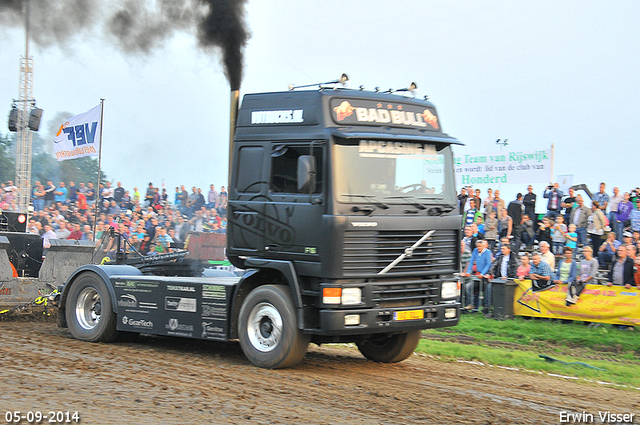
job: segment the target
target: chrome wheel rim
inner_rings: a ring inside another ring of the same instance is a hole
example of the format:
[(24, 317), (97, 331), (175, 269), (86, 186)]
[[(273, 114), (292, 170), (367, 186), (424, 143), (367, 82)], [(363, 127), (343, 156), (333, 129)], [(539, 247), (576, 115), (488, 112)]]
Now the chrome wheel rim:
[(277, 347), (281, 340), (283, 327), (282, 318), (277, 309), (271, 304), (266, 302), (262, 302), (253, 307), (248, 317), (247, 330), (249, 340), (252, 346), (257, 350), (261, 352), (269, 352), (273, 350)]
[(93, 287), (84, 288), (79, 295), (76, 305), (76, 316), (78, 324), (85, 330), (89, 331), (94, 329), (98, 324), (101, 318), (101, 312), (102, 306), (100, 297), (97, 291)]

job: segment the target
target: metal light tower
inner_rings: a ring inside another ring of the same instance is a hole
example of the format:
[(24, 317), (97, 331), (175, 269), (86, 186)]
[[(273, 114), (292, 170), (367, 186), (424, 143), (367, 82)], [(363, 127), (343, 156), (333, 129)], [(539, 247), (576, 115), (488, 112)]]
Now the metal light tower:
[(17, 204), (19, 212), (26, 212), (30, 202), (31, 188), (30, 180), (31, 176), (32, 150), (32, 134), (29, 125), (29, 120), (31, 107), (35, 102), (33, 95), (33, 59), (29, 54), (29, 1), (27, 0), (25, 5), (26, 9), (25, 13), (26, 19), (26, 52), (24, 57), (21, 57), (18, 107), (20, 111), (19, 115), (17, 139), (16, 174), (16, 185), (19, 190), (17, 198), (18, 200)]

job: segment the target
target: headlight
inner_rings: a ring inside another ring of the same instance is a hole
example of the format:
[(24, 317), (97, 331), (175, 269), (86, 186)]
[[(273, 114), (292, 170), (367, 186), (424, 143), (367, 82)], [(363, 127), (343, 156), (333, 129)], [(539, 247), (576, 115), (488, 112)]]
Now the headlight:
[(353, 287), (355, 288), (323, 288), (323, 303), (326, 304), (357, 305), (362, 303), (362, 292), (361, 288)]
[(443, 282), (441, 289), (441, 299), (448, 299), (455, 298), (460, 296), (460, 288), (458, 282)]
[(343, 305), (352, 305), (361, 304), (362, 300), (362, 290), (359, 288), (344, 288), (342, 291), (342, 295), (341, 300)]

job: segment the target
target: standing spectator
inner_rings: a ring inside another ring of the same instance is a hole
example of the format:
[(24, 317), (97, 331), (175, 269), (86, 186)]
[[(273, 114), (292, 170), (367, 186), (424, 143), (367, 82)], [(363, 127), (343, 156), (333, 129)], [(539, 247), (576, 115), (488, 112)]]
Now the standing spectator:
[(497, 212), (499, 219), (502, 210), (506, 205), (504, 200), (500, 198), (500, 191), (496, 189), (494, 196), (492, 204), (492, 208)]
[(513, 221), (511, 217), (510, 217), (506, 208), (502, 208), (500, 211), (502, 216), (499, 219), (499, 235), (500, 239), (505, 238), (505, 237), (510, 239), (511, 237), (513, 226)]
[(181, 189), (180, 200), (181, 206), (180, 210), (183, 215), (188, 215), (189, 211), (188, 205), (188, 201), (189, 195), (184, 185), (181, 185)]
[(57, 204), (59, 202), (64, 204), (67, 200), (68, 190), (65, 186), (65, 182), (60, 182), (60, 186), (54, 192), (54, 200)]
[(553, 219), (560, 213), (561, 205), (561, 201), (563, 194), (563, 192), (559, 190), (559, 183), (552, 184), (554, 185), (549, 185), (544, 192), (544, 197), (549, 199), (547, 207), (547, 215)]
[(122, 186), (121, 182), (117, 182), (117, 186), (113, 191), (113, 196), (116, 202), (120, 205), (121, 203), (122, 198), (125, 194), (125, 190)]
[(631, 223), (630, 218), (631, 211), (633, 210), (633, 204), (630, 200), (630, 194), (626, 191), (623, 196), (623, 200), (618, 204), (616, 219), (616, 234), (618, 240), (622, 240), (623, 233), (625, 227), (630, 227)]
[(594, 195), (593, 200), (594, 201), (598, 202), (599, 206), (598, 208), (606, 215), (607, 206), (608, 206), (610, 199), (608, 194), (606, 194), (605, 189), (605, 183), (601, 181), (600, 186), (600, 190)]
[[(527, 189), (528, 193), (524, 195), (523, 202), (525, 212), (534, 223), (535, 225), (536, 218), (535, 211), (537, 195), (533, 192), (533, 188), (530, 184)], [(535, 226), (534, 229), (535, 231)]]
[[(483, 200), (483, 204), (485, 219), (486, 219), (493, 210), (493, 202), (494, 198), (493, 196), (493, 192), (491, 188), (490, 187), (487, 191), (488, 196)], [(496, 211), (496, 215), (497, 217), (497, 213)]]
[(592, 201), (592, 212), (588, 219), (587, 227), (587, 231), (591, 238), (593, 251), (597, 253), (599, 249), (602, 242), (602, 236), (604, 233), (605, 221), (605, 217), (603, 212), (600, 208), (598, 201)]
[(583, 251), (584, 259), (580, 262), (579, 271), (575, 283), (569, 283), (567, 294), (565, 301), (566, 305), (568, 306), (576, 304), (581, 293), (588, 283), (595, 283), (598, 270), (598, 261), (593, 256), (593, 252), (591, 246), (584, 246)]
[(69, 184), (68, 190), (67, 203), (69, 204), (73, 203), (74, 205), (77, 201), (77, 193), (78, 191), (73, 181), (70, 181)]
[(613, 261), (619, 248), (622, 244), (620, 241), (616, 240), (616, 236), (614, 232), (609, 232), (606, 239), (599, 248), (598, 253), (598, 261), (601, 269), (607, 268), (607, 264)]
[(542, 260), (540, 253), (533, 253), (531, 268), (530, 267), (529, 277), (532, 282), (532, 291), (537, 292), (548, 289), (554, 285), (551, 281), (552, 274), (550, 266)]
[[(636, 201), (636, 208), (631, 211), (630, 216), (630, 224), (633, 232), (640, 232), (640, 197), (637, 197), (635, 203)], [(634, 236), (634, 241), (635, 239), (635, 234)]]
[(85, 194), (86, 198), (86, 200), (89, 206), (92, 207), (95, 205), (96, 201), (96, 191), (92, 182), (87, 183), (87, 189)]
[(459, 208), (459, 211), (460, 215), (464, 215), (465, 208), (466, 206), (466, 202), (468, 197), (466, 193), (466, 189), (465, 188), (461, 188), (461, 193), (457, 196)]
[(523, 229), (522, 234), (522, 239), (527, 248), (532, 248), (535, 238), (535, 226), (533, 221), (529, 215), (525, 213), (522, 219), (522, 225)]
[(555, 220), (552, 230), (553, 252), (556, 255), (562, 255), (566, 240), (567, 227), (564, 223), (564, 219), (562, 215), (558, 215)]
[(134, 206), (139, 206), (140, 204), (140, 194), (137, 187), (134, 187), (132, 199), (132, 202)]
[[(480, 212), (482, 212), (482, 207), (481, 190), (479, 189), (475, 189), (475, 197), (474, 197), (476, 205), (476, 209)], [(484, 215), (483, 213), (483, 217), (484, 219)]]
[(44, 198), (45, 202), (44, 208), (49, 208), (54, 202), (55, 198), (55, 194), (54, 192), (56, 188), (53, 184), (51, 180), (49, 180), (44, 188), (45, 192)]
[(584, 206), (584, 200), (580, 194), (576, 198), (576, 207), (572, 210), (569, 222), (571, 224), (576, 224), (576, 231), (578, 235), (578, 245), (581, 246), (586, 244), (586, 240), (588, 219), (591, 213), (588, 207)]
[(610, 211), (609, 216), (609, 221), (611, 230), (618, 234), (617, 227), (617, 219), (619, 204), (625, 200), (624, 195), (620, 194), (618, 186), (613, 188), (613, 194), (610, 199), (609, 207)]
[(569, 223), (570, 216), (573, 209), (576, 205), (576, 199), (574, 195), (574, 190), (573, 188), (569, 188), (568, 192), (569, 192), (568, 196), (562, 201), (561, 206), (565, 210), (564, 213), (565, 223)]
[[(490, 277), (488, 273), (491, 266), (491, 252), (486, 247), (488, 246), (485, 241), (479, 239), (476, 243), (476, 247), (473, 251), (469, 262), (466, 271), (460, 275), (463, 277), (470, 277), (472, 272), (475, 272), (485, 283)], [(469, 303), (465, 308), (468, 310), (479, 308), (479, 294), (473, 297), (475, 282), (471, 280), (465, 284), (466, 302)], [(470, 303), (473, 298), (473, 305)]]
[(175, 187), (174, 202), (174, 204), (175, 208), (179, 210), (181, 205), (180, 196), (180, 192), (179, 187)]
[(470, 209), (466, 210), (464, 214), (464, 226), (468, 226), (474, 223), (476, 217), (479, 213), (476, 207), (475, 201), (476, 200), (472, 198), (470, 201)]
[(45, 190), (43, 185), (37, 180), (33, 194), (34, 199), (33, 201), (34, 211), (43, 211), (45, 204)]
[(144, 206), (147, 207), (152, 205), (156, 191), (154, 187), (152, 182), (149, 182), (148, 188), (147, 188), (145, 196), (145, 202)]
[(492, 211), (487, 214), (487, 218), (485, 222), (484, 229), (484, 236), (487, 241), (492, 252), (495, 252), (496, 240), (498, 236), (498, 221), (496, 217), (496, 211)]
[[(504, 241), (501, 245), (500, 250), (500, 254), (493, 260), (489, 273), (493, 279), (515, 279), (517, 276), (518, 260), (516, 254), (512, 251), (508, 241)], [(492, 284), (489, 282), (486, 286), (485, 298), (484, 302), (485, 306), (485, 313), (489, 313), (492, 303)]]
[(213, 184), (210, 184), (210, 189), (208, 193), (208, 199), (207, 208), (215, 208), (219, 201), (219, 195), (215, 188)]
[(114, 194), (115, 192), (113, 187), (112, 186), (110, 181), (107, 181), (106, 185), (101, 191), (101, 193), (102, 199), (107, 201), (110, 203), (115, 199)]
[(192, 192), (189, 196), (187, 200), (187, 205), (189, 212), (189, 216), (193, 216), (197, 210), (196, 207), (196, 202), (198, 198), (198, 195), (197, 190), (195, 186), (192, 187)]
[(568, 231), (566, 235), (566, 242), (565, 246), (572, 248), (576, 253), (577, 251), (577, 244), (578, 236), (576, 230), (576, 225), (571, 223), (568, 227)]
[(521, 246), (522, 233), (523, 229), (522, 224), (522, 216), (524, 207), (522, 201), (523, 197), (521, 193), (518, 193), (515, 200), (510, 202), (507, 209), (509, 215), (512, 219), (512, 231), (513, 239), (512, 243), (515, 251), (519, 251)]
[(201, 209), (205, 204), (205, 200), (203, 195), (202, 192), (201, 188), (198, 188), (197, 191), (197, 195), (196, 200), (194, 204), (194, 209), (197, 210)]

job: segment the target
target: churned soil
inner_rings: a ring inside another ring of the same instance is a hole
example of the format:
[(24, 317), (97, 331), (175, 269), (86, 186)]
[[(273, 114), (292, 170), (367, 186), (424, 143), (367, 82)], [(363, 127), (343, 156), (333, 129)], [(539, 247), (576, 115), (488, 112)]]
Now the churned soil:
[(6, 321), (0, 324), (0, 423), (5, 423), (6, 411), (78, 412), (83, 424), (341, 424), (559, 424), (561, 412), (592, 413), (597, 424), (599, 411), (615, 413), (635, 413), (634, 422), (639, 423), (640, 397), (636, 391), (561, 378), (466, 363), (447, 362), (419, 355), (397, 364), (377, 364), (364, 359), (355, 347), (347, 346), (312, 346), (299, 367), (282, 370), (267, 370), (254, 367), (244, 357), (237, 343), (224, 344), (175, 338), (141, 336), (132, 341), (94, 344), (73, 339), (68, 331), (49, 322), (27, 321)]

